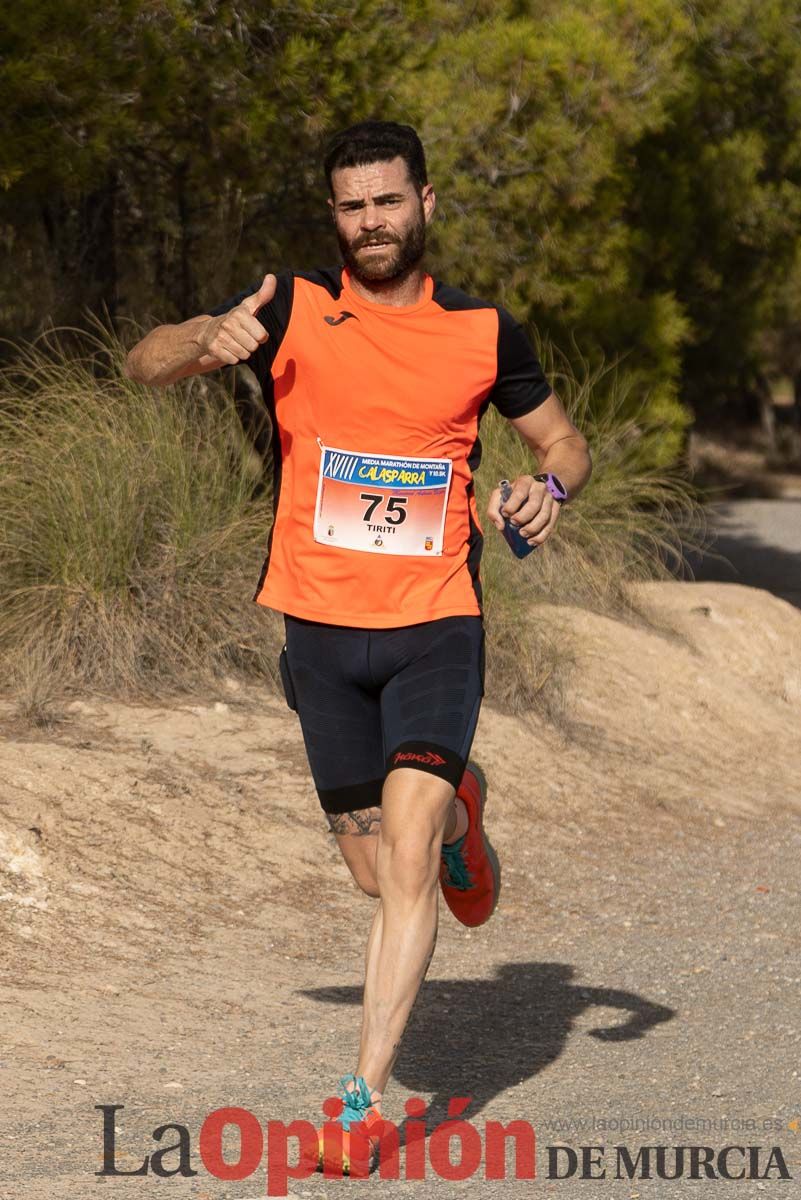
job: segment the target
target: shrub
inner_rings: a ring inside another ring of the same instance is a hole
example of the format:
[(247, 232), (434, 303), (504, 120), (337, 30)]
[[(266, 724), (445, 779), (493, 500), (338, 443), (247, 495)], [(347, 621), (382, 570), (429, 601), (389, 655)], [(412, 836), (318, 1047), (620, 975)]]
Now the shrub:
[(270, 495), (254, 500), (252, 456), (232, 401), (220, 385), (200, 377), (161, 392), (138, 385), (123, 374), (121, 345), (104, 330), (80, 335), (76, 350), (65, 332), (54, 331), (34, 344), (18, 348), (18, 360), (0, 375), (0, 451), (4, 465), (0, 488), (3, 527), (0, 542), (0, 651), (12, 659), (38, 654), (42, 645), (73, 681), (99, 689), (132, 693), (193, 685), (229, 669), (270, 676), (278, 636), (274, 622), (250, 603), (270, 516)]

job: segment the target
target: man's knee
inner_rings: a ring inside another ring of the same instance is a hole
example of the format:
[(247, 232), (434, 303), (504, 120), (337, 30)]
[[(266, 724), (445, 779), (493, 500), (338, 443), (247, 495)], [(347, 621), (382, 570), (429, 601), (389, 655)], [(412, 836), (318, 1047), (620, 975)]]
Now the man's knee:
[(379, 887), (386, 883), (416, 896), (422, 888), (434, 886), (438, 877), (442, 834), (455, 791), (448, 782), (426, 772), (409, 768), (390, 771), (385, 782), (382, 807), (383, 814), (376, 863)]
[(432, 844), (440, 838), (455, 795), (455, 788), (450, 782), (426, 771), (410, 768), (397, 768), (389, 771), (385, 780), (382, 798), (381, 840), (384, 845)]
[(380, 891), (385, 895), (389, 889), (396, 894), (401, 893), (411, 898), (417, 897), (424, 891), (433, 889), (437, 882), (439, 871), (439, 848), (436, 841), (413, 836), (409, 836), (379, 847), (377, 857), (377, 878)]

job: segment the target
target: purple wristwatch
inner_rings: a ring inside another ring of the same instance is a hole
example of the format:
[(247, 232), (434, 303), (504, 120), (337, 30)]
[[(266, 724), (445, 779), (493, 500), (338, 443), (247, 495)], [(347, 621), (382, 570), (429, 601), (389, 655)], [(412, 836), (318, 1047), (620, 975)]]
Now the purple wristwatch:
[(547, 489), (554, 498), (560, 503), (565, 503), (568, 498), (567, 492), (563, 485), (556, 475), (549, 473), (541, 473), (533, 476), (534, 479), (545, 483)]

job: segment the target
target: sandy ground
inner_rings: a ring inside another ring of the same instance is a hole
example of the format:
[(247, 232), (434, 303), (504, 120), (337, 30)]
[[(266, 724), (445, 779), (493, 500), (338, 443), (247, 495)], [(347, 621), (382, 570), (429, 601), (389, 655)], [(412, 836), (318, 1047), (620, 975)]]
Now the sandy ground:
[[(798, 864), (801, 847), (801, 611), (768, 592), (731, 583), (642, 584), (638, 592), (653, 620), (632, 626), (565, 606), (543, 609), (555, 632), (575, 647), (568, 720), (561, 728), (484, 709), (473, 749), (491, 784), (487, 824), (505, 869), (501, 904), (490, 923), (472, 933), (456, 924), (443, 905), (437, 949), (386, 1094), (385, 1115), (400, 1123), (410, 1095), (428, 1103), (430, 1130), (443, 1118), (450, 1096), (473, 1097), (466, 1114), (483, 1137), (486, 1121), (524, 1119), (537, 1129), (537, 1183), (428, 1179), (420, 1182), (299, 1180), (289, 1184), (291, 1195), (522, 1196), (669, 1198), (703, 1186), (695, 1180), (549, 1180), (547, 1146), (606, 1145), (609, 1176), (616, 1145), (780, 1146), (794, 1181), (750, 1180), (722, 1186), (738, 1198), (801, 1194), (801, 914)], [(202, 704), (139, 708), (85, 697), (49, 732), (31, 730), (6, 711), (0, 757), (1, 1193), (3, 1200), (167, 1196), (220, 1200), (266, 1195), (264, 1170), (241, 1182), (216, 1180), (201, 1165), (197, 1142), (204, 1116), (225, 1104), (246, 1107), (260, 1120), (317, 1119), (340, 1074), (354, 1069), (364, 943), (374, 904), (353, 885), (318, 810), (295, 717), (274, 696), (224, 687)], [(191, 1131), (193, 1177), (96, 1177), (102, 1162), (101, 1114), (93, 1106), (118, 1104), (117, 1166), (132, 1171), (160, 1145), (150, 1135), (159, 1125), (178, 1121)], [(619, 1132), (621, 1118), (640, 1126)]]

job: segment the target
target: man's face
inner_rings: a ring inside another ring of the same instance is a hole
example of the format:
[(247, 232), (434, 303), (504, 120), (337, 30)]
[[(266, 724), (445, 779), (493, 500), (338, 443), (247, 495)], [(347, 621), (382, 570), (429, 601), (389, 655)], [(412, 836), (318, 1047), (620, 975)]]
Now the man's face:
[(333, 198), (328, 201), (332, 209), (340, 248), (344, 263), (355, 277), (366, 282), (387, 281), (397, 278), (419, 263), (425, 250), (425, 231), (435, 207), (434, 187), (426, 184), (421, 196), (401, 157), (389, 161), (336, 169), (332, 176)]

